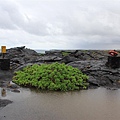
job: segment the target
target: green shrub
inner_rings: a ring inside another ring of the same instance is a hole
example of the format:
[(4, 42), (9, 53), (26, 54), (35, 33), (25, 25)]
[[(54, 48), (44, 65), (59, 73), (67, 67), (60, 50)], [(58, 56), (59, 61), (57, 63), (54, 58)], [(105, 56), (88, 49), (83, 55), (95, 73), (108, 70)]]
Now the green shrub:
[(67, 56), (71, 53), (67, 52), (64, 52), (66, 51), (62, 52), (63, 57), (64, 56)]
[(78, 69), (71, 66), (65, 65), (63, 62), (62, 64), (55, 62), (57, 63), (49, 64), (44, 64), (40, 65), (34, 64), (35, 65), (25, 67), (22, 71), (19, 71), (15, 72), (15, 76), (13, 78), (13, 82), (14, 82), (19, 85), (25, 86), (34, 87), (44, 90), (52, 90), (67, 91), (72, 90), (87, 89), (88, 84), (87, 82), (88, 76), (87, 76), (84, 74)]

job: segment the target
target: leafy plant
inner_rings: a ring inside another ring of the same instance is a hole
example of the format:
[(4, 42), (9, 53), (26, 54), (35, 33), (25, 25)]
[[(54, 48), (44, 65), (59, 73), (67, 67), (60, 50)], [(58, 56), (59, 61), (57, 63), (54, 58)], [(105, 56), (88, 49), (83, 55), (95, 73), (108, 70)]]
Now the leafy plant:
[(71, 53), (67, 52), (64, 52), (66, 51), (62, 52), (63, 57), (64, 56), (67, 56)]
[(23, 70), (15, 72), (15, 76), (13, 78), (13, 82), (14, 82), (19, 85), (33, 87), (35, 87), (39, 89), (46, 90), (52, 90), (67, 91), (72, 90), (87, 89), (88, 85), (87, 80), (88, 78), (89, 77), (84, 74), (78, 69), (71, 66), (66, 65), (63, 63), (61, 64), (56, 62), (56, 63), (49, 64), (45, 64), (39, 65), (35, 64), (31, 66), (26, 66), (28, 67), (23, 68)]

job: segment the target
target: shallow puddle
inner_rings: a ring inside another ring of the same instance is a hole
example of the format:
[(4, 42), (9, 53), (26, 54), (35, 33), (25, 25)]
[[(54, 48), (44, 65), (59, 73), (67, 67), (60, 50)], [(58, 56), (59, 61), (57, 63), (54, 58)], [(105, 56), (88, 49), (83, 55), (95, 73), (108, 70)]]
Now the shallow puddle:
[(8, 105), (1, 110), (0, 111), (0, 120), (50, 120), (120, 120), (120, 94), (120, 90), (108, 90), (104, 88), (93, 89), (89, 90), (76, 91), (72, 92), (53, 92), (37, 91), (24, 88), (20, 88), (20, 93), (14, 93), (8, 90), (7, 89), (6, 97), (4, 97), (0, 96), (3, 99), (8, 99), (13, 101), (13, 103)]

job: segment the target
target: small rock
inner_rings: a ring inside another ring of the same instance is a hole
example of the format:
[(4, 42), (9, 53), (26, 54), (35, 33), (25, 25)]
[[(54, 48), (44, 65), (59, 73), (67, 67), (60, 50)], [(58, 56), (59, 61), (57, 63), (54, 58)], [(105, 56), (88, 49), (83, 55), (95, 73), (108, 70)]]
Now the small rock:
[(20, 93), (20, 90), (16, 89), (14, 89), (10, 91), (13, 92)]
[(15, 84), (12, 83), (11, 85), (10, 81), (7, 86), (9, 88), (15, 89), (20, 87), (19, 86)]

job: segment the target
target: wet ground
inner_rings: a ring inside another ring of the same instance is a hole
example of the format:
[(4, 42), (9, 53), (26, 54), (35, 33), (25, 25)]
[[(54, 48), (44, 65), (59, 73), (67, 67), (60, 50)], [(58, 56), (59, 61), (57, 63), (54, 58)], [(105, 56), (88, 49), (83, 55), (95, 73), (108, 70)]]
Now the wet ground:
[(2, 97), (1, 95), (0, 97), (3, 99), (8, 99), (14, 102), (10, 104), (5, 107), (0, 109), (0, 120), (120, 120), (120, 113), (119, 115), (120, 107), (120, 90), (108, 90), (104, 88), (93, 89), (89, 90), (76, 91), (72, 92), (49, 92), (37, 91), (24, 88), (20, 88), (20, 93), (15, 93), (8, 90), (6, 93), (6, 96)]
[(7, 86), (10, 80), (11, 81), (12, 80), (13, 72), (11, 70), (5, 71), (7, 70), (0, 70), (0, 95), (1, 93), (0, 100), (0, 110), (2, 106), (3, 107), (4, 107), (9, 104), (13, 102), (7, 99), (3, 99), (5, 100), (1, 99), (1, 96), (5, 97), (6, 96), (5, 92), (6, 94), (6, 91), (2, 91), (1, 87), (2, 88), (7, 88)]

